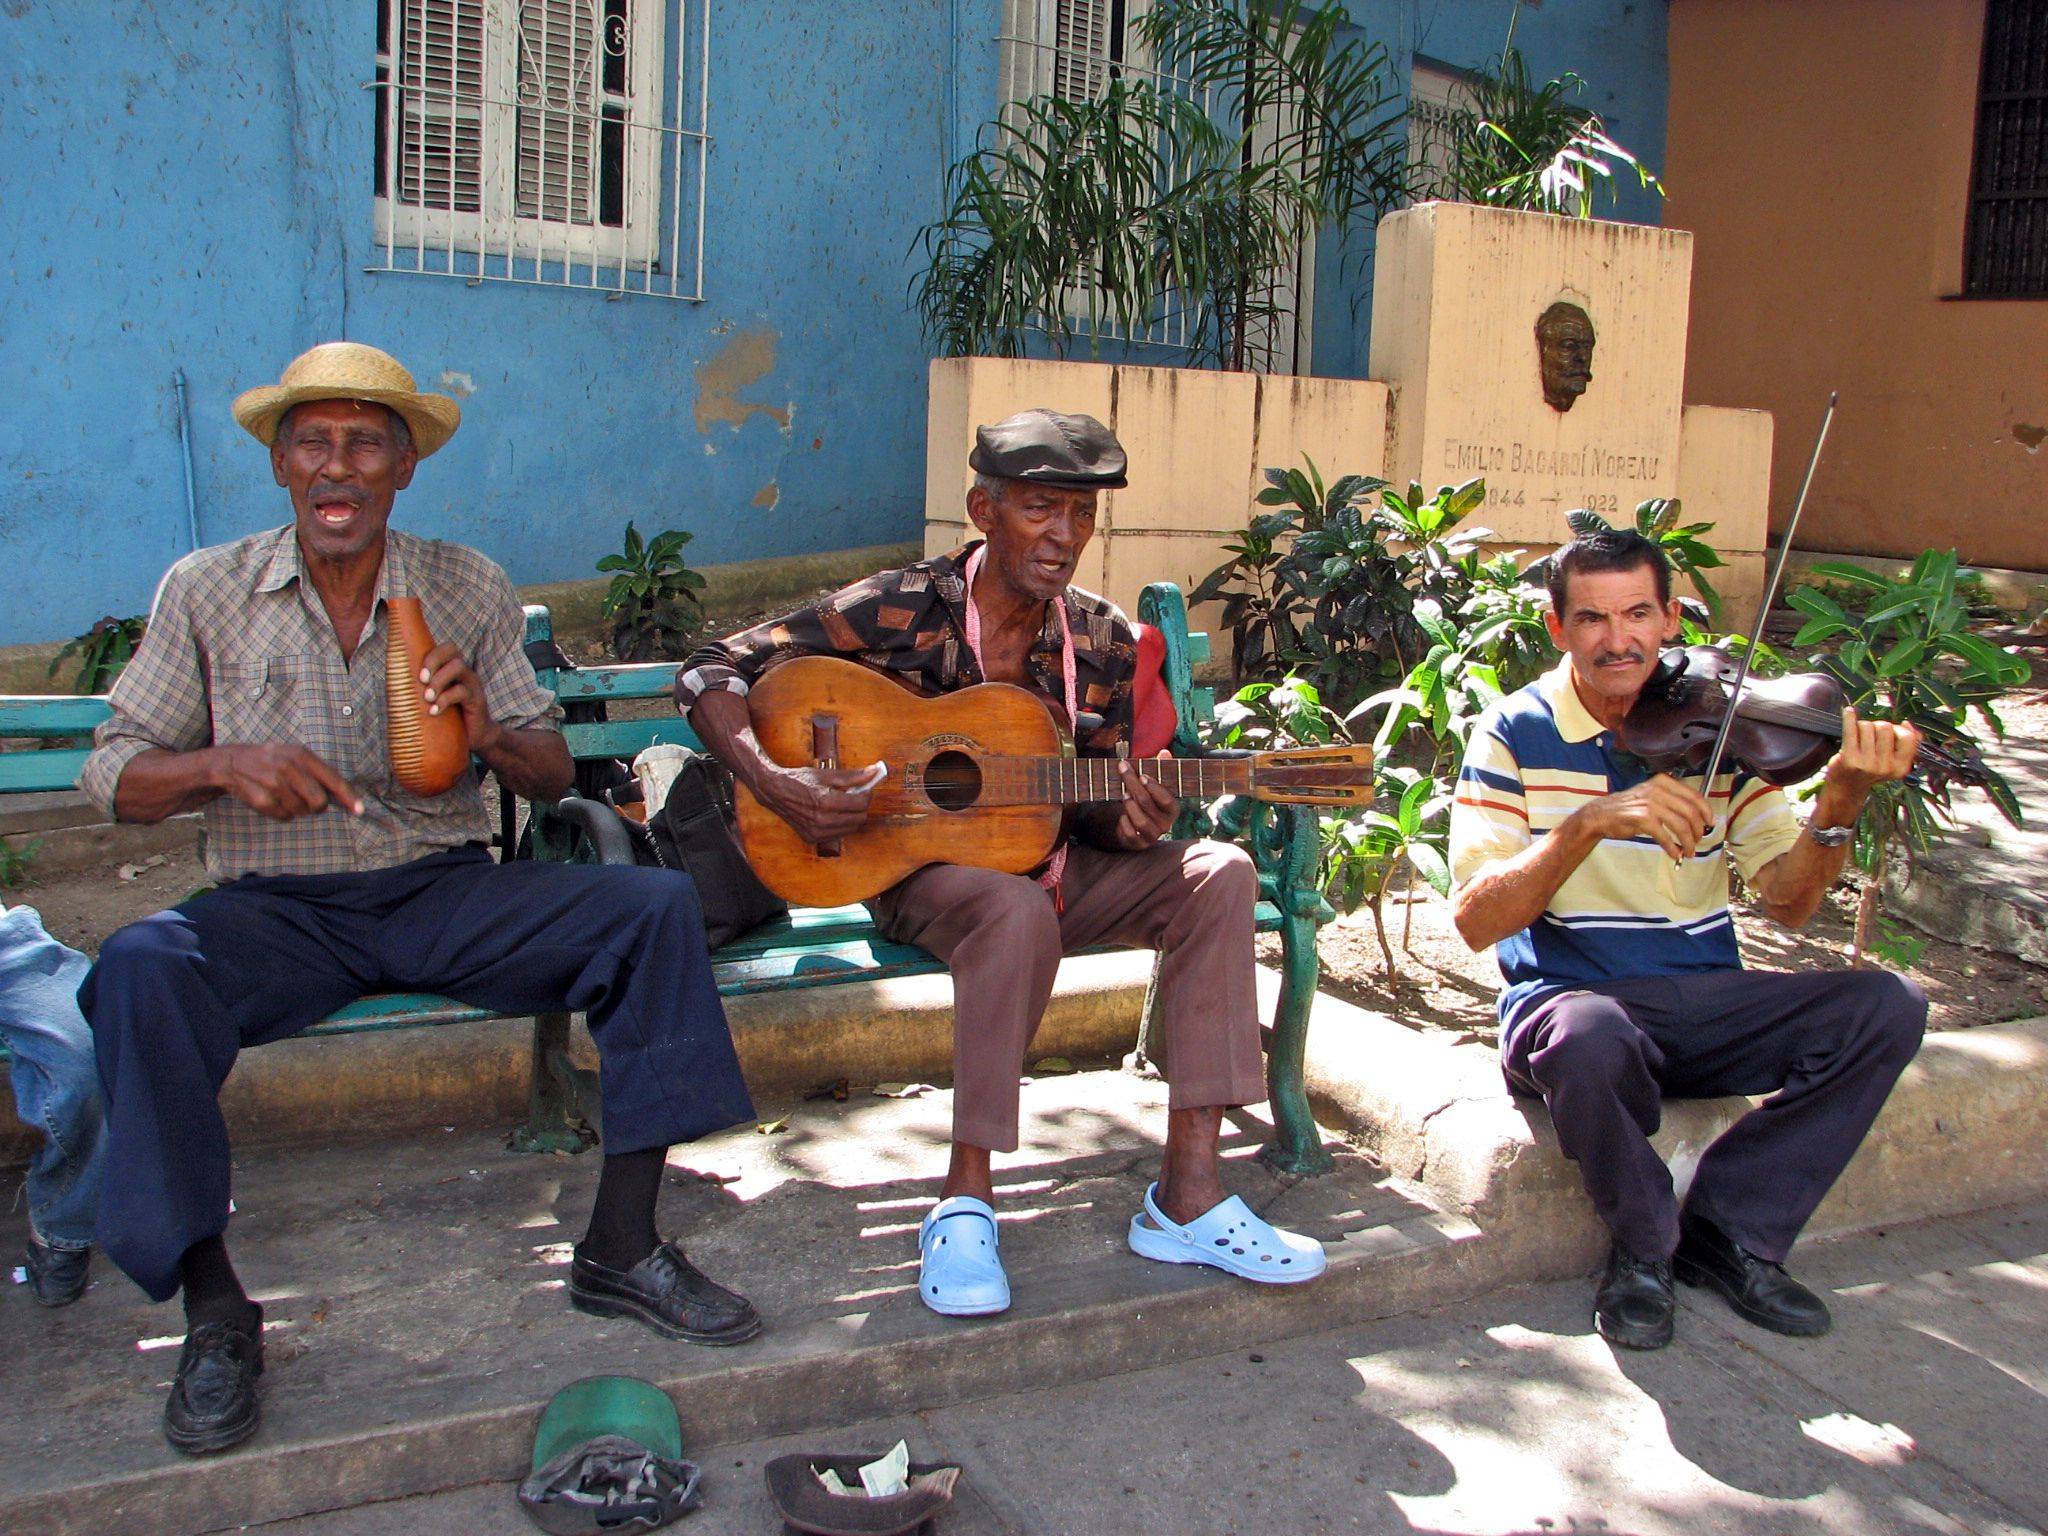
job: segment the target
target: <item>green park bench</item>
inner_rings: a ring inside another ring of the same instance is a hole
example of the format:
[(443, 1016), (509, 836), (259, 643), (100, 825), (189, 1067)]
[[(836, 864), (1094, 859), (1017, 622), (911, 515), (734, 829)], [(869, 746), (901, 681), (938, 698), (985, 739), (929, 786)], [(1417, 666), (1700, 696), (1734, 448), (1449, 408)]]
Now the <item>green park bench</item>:
[[(1282, 935), (1283, 983), (1274, 1021), (1265, 1032), (1275, 1137), (1262, 1156), (1289, 1173), (1320, 1173), (1331, 1163), (1309, 1112), (1303, 1081), (1305, 1037), (1317, 980), (1316, 929), (1333, 916), (1317, 885), (1319, 842), (1314, 809), (1231, 800), (1210, 817), (1207, 808), (1188, 808), (1179, 831), (1227, 836), (1246, 845), (1259, 867), (1258, 929)], [(721, 995), (738, 996), (942, 972), (945, 966), (922, 949), (884, 939), (863, 907), (795, 910), (744, 935), (714, 953), (714, 972)], [(89, 734), (109, 713), (104, 696), (0, 696), (0, 795), (72, 790), (89, 749)], [(571, 1065), (569, 1014), (536, 1017), (530, 1116), (513, 1134), (514, 1145), (533, 1151), (578, 1150), (585, 1143), (578, 1124), (595, 1118), (594, 1074)], [(1180, 723), (1172, 747), (1181, 756), (1199, 751), (1198, 732), (1213, 716), (1213, 693), (1193, 682), (1193, 668), (1209, 658), (1209, 636), (1188, 631), (1182, 594), (1172, 583), (1146, 587), (1139, 617), (1159, 628), (1165, 641), (1165, 673)], [(611, 807), (572, 795), (559, 802), (529, 806), (530, 856), (555, 860), (632, 863), (630, 841)], [(308, 1035), (336, 1036), (491, 1019), (499, 1015), (432, 994), (389, 994), (361, 998), (308, 1030)], [(669, 698), (677, 668), (675, 662), (542, 670), (538, 677), (566, 707)], [(567, 723), (564, 735), (575, 760), (627, 758), (658, 742), (700, 747), (687, 722), (670, 710), (656, 717)], [(548, 609), (526, 608), (527, 641), (552, 639)], [(515, 807), (507, 803), (501, 816), (503, 848), (514, 847)], [(1157, 989), (1147, 995), (1144, 1039), (1152, 1038)]]

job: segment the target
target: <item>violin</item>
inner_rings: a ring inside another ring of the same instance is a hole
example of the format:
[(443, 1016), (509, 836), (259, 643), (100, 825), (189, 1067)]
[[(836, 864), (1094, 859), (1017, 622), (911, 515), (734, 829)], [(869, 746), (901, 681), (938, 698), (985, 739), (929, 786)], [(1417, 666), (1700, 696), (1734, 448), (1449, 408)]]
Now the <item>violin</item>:
[[(1782, 787), (1809, 778), (1823, 767), (1839, 741), (1847, 695), (1837, 679), (1819, 671), (1763, 680), (1747, 675), (1739, 657), (1716, 646), (1696, 645), (1667, 651), (1619, 728), (1620, 744), (1656, 773), (1700, 773), (1707, 768), (1729, 711), (1730, 698), (1740, 693), (1727, 731), (1726, 754), (1753, 776)], [(1916, 756), (1916, 769), (1962, 784), (1983, 784), (1982, 762), (1925, 740)]]

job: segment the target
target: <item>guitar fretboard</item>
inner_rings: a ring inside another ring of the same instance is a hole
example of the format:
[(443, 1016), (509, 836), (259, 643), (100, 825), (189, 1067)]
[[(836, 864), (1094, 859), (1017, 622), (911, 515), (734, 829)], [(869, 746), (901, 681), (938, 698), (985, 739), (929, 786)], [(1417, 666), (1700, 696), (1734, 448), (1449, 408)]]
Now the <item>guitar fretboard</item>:
[[(1127, 796), (1117, 758), (1036, 756), (986, 759), (980, 763), (981, 804), (1068, 804), (1124, 800)], [(1132, 759), (1128, 764), (1139, 776), (1159, 782), (1175, 798), (1203, 800), (1252, 790), (1252, 762), (1247, 759)], [(927, 789), (938, 790), (948, 782), (944, 766), (935, 762), (926, 772)]]

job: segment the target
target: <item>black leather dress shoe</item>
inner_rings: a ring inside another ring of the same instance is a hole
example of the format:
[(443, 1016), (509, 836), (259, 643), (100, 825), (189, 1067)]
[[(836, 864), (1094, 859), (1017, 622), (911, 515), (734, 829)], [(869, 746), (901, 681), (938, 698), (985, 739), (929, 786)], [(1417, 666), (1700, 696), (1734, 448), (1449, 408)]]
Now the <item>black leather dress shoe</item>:
[(1629, 1349), (1647, 1350), (1665, 1347), (1673, 1338), (1675, 1303), (1671, 1265), (1665, 1261), (1642, 1260), (1617, 1243), (1613, 1247), (1594, 1301), (1594, 1321), (1597, 1333), (1611, 1342)]
[(706, 1345), (740, 1344), (760, 1332), (761, 1321), (750, 1301), (704, 1276), (673, 1242), (663, 1243), (630, 1270), (615, 1270), (586, 1258), (579, 1247), (573, 1256), (569, 1280), (570, 1301), (576, 1309), (597, 1316), (634, 1318), (666, 1336)]
[(219, 1451), (245, 1440), (256, 1429), (258, 1417), (256, 1379), (263, 1369), (260, 1309), (252, 1326), (239, 1322), (208, 1322), (195, 1327), (186, 1335), (163, 1420), (165, 1436), (173, 1448), (188, 1455)]
[(31, 1232), (27, 1242), (25, 1269), (31, 1290), (37, 1302), (46, 1307), (63, 1306), (77, 1300), (86, 1288), (92, 1251), (90, 1247), (75, 1248), (51, 1246), (43, 1243)]
[(1673, 1261), (1677, 1278), (1689, 1285), (1709, 1287), (1721, 1293), (1738, 1315), (1763, 1328), (1794, 1337), (1816, 1337), (1828, 1333), (1833, 1320), (1823, 1300), (1788, 1274), (1782, 1266), (1749, 1253), (1712, 1222), (1690, 1213), (1682, 1216), (1679, 1245)]

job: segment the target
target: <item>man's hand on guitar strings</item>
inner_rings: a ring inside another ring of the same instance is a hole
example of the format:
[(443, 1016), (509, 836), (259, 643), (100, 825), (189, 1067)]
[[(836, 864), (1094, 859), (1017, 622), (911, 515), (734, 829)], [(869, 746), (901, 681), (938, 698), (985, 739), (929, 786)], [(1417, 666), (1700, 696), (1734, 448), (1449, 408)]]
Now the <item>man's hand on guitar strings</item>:
[[(1125, 795), (1113, 836), (1118, 844), (1133, 851), (1149, 847), (1170, 831), (1178, 806), (1177, 800), (1157, 781), (1140, 775), (1126, 756), (1119, 759), (1118, 769)], [(1169, 755), (1162, 750), (1156, 757), (1164, 760)]]
[(886, 764), (879, 762), (860, 769), (782, 769), (766, 782), (761, 798), (808, 842), (816, 844), (854, 834), (865, 824), (874, 790), (888, 774)]

